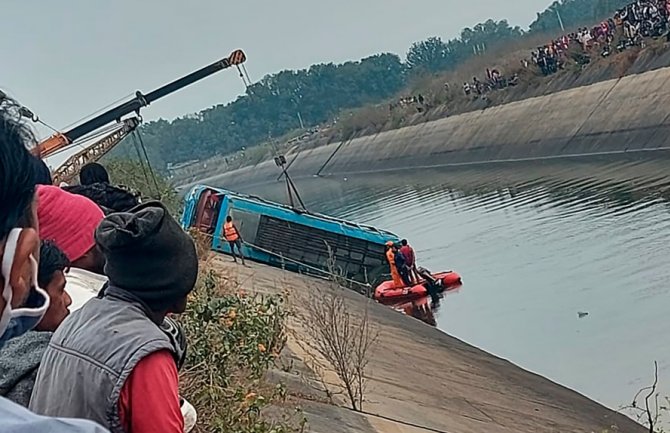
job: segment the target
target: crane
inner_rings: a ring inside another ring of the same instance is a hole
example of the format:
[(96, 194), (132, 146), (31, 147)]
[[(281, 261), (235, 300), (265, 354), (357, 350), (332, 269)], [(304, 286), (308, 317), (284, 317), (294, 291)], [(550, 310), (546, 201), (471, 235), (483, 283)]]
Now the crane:
[(97, 161), (101, 158), (126, 137), (132, 133), (140, 125), (140, 119), (137, 117), (131, 117), (123, 120), (119, 127), (91, 145), (71, 156), (56, 169), (52, 172), (52, 178), (55, 185), (61, 184), (62, 182), (69, 183), (77, 176), (83, 166), (88, 163)]
[(40, 143), (32, 149), (33, 154), (42, 158), (47, 157), (70, 145), (75, 141), (100, 128), (113, 122), (120, 122), (123, 116), (133, 113), (139, 114), (141, 108), (145, 107), (159, 99), (222, 70), (235, 66), (242, 65), (246, 60), (246, 56), (242, 50), (235, 50), (231, 55), (202, 68), (190, 74), (169, 83), (145, 95), (137, 90), (134, 98), (110, 109), (77, 126), (64, 132), (58, 132)]

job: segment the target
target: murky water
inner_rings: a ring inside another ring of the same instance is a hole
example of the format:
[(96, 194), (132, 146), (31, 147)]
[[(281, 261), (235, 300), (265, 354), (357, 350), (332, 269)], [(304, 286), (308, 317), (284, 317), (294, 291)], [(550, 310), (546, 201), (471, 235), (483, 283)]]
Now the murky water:
[[(670, 201), (670, 159), (658, 154), (654, 160), (573, 160), (400, 172), (342, 178), (300, 179), (296, 182), (310, 209), (386, 228), (408, 238), (417, 251), (420, 263), (432, 270), (455, 269), (464, 276), (465, 285), (459, 293), (447, 296), (437, 315), (439, 329), (576, 390), (613, 408), (629, 403), (637, 390), (653, 381), (653, 361), (658, 360), (662, 395), (670, 395), (670, 345), (665, 342), (670, 334)], [(277, 200), (285, 199), (282, 184), (254, 188), (252, 192)], [(579, 312), (589, 314), (579, 319)]]

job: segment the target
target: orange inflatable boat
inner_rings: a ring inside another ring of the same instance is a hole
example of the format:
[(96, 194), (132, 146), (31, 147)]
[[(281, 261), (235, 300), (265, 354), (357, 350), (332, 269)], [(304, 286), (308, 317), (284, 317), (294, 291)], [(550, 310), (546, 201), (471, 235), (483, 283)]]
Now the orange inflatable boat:
[[(425, 285), (425, 281), (420, 281), (416, 286), (395, 288), (393, 281), (389, 280), (380, 284), (375, 290), (374, 298), (378, 301), (392, 301), (405, 300), (424, 297), (428, 295), (428, 291)], [(435, 278), (442, 281), (441, 291), (447, 291), (459, 287), (462, 283), (461, 276), (455, 272), (451, 271), (433, 274)]]

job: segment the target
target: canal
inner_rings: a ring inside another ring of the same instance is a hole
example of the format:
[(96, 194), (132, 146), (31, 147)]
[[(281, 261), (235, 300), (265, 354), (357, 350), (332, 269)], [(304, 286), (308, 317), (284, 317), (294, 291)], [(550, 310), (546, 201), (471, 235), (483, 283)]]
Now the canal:
[[(309, 209), (385, 228), (407, 238), (416, 250), (420, 264), (434, 271), (453, 269), (464, 275), (464, 285), (460, 292), (447, 296), (436, 312), (438, 328), (465, 341), (580, 392), (614, 409), (629, 403), (637, 391), (653, 382), (653, 362), (659, 362), (660, 390), (662, 396), (670, 395), (670, 347), (665, 340), (670, 333), (670, 243), (670, 201), (670, 157), (662, 154), (647, 160), (621, 158), (558, 160), (403, 171), (380, 174), (294, 179)], [(283, 182), (240, 190), (280, 201), (287, 201)]]

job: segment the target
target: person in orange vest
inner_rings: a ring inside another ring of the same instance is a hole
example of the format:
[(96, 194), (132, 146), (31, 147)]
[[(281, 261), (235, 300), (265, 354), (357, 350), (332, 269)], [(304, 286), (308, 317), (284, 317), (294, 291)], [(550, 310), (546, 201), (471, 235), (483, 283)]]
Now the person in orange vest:
[(238, 229), (235, 225), (231, 216), (227, 216), (226, 221), (224, 225), (224, 236), (226, 240), (229, 244), (234, 261), (237, 262), (235, 251), (236, 247), (238, 251), (241, 259), (242, 264), (245, 265), (245, 260), (241, 249), (242, 245), (242, 239)]
[(392, 240), (386, 243), (386, 257), (390, 267), (390, 271), (394, 284), (395, 288), (405, 287), (405, 284), (398, 271), (395, 258), (397, 250)]

